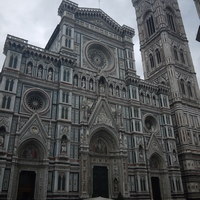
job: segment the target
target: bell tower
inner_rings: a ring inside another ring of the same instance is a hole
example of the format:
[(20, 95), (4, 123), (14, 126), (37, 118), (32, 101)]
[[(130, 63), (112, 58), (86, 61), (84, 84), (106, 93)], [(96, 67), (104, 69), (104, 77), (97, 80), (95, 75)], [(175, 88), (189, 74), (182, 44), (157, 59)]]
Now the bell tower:
[[(175, 135), (177, 139), (177, 146), (182, 173), (182, 177), (185, 194), (186, 199), (199, 199), (200, 194), (198, 189), (200, 181), (199, 171), (200, 167), (200, 154), (199, 150), (200, 144), (200, 114), (199, 103), (200, 97), (198, 84), (194, 67), (180, 11), (177, 0), (132, 0), (133, 6), (135, 7), (140, 43), (140, 48), (142, 56), (142, 60), (145, 80), (157, 84), (162, 84), (170, 86), (170, 105)], [(193, 175), (190, 173), (192, 169)]]

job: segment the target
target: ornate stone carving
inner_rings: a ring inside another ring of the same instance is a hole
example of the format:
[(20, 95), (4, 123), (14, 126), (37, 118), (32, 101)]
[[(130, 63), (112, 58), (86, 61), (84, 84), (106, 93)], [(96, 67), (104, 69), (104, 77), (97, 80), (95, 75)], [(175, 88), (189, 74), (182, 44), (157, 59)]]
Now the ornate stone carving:
[(96, 121), (94, 121), (98, 124), (102, 123), (106, 124), (110, 126), (112, 126), (112, 121), (111, 120), (107, 115), (104, 108), (102, 108), (99, 114), (96, 118)]

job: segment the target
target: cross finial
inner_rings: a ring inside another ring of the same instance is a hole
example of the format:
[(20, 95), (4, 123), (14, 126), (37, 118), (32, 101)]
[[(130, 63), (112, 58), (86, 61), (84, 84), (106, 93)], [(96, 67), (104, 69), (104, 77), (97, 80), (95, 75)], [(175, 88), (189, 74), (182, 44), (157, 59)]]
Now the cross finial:
[(99, 1), (99, 10), (100, 8), (100, 0)]

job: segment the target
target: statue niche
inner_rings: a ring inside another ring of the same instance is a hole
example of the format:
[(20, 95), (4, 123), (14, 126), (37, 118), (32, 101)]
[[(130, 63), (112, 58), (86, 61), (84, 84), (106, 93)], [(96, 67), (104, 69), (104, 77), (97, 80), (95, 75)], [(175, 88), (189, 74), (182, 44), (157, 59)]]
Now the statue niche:
[(95, 141), (93, 145), (93, 150), (92, 148), (93, 152), (101, 154), (107, 154), (107, 147), (104, 141), (100, 139), (99, 139)]

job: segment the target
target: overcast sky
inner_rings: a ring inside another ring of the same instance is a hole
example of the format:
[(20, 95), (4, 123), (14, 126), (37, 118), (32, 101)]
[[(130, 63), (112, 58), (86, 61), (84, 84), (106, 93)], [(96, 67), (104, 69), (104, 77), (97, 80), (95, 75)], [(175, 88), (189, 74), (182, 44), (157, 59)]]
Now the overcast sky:
[[(57, 15), (57, 11), (60, 4), (62, 0), (0, 0), (0, 9), (1, 7), (0, 16), (0, 68), (2, 67), (5, 57), (2, 52), (7, 34), (13, 35), (24, 39), (28, 40), (29, 44), (44, 48), (47, 42), (59, 21), (60, 21), (60, 17)], [(135, 17), (135, 11), (133, 6), (131, 0), (100, 0), (100, 8), (112, 18), (116, 21), (121, 25), (125, 24), (135, 29), (136, 34), (133, 40), (135, 52), (136, 64), (137, 73), (143, 78), (143, 73), (140, 54), (136, 20)], [(195, 40), (200, 20), (199, 20), (193, 0), (178, 0), (184, 23), (186, 32), (189, 42), (190, 48), (192, 55), (198, 78), (200, 81), (200, 69), (199, 65), (200, 61), (200, 52), (199, 50), (200, 44)], [(99, 8), (99, 0), (72, 0), (76, 3), (81, 7)]]

